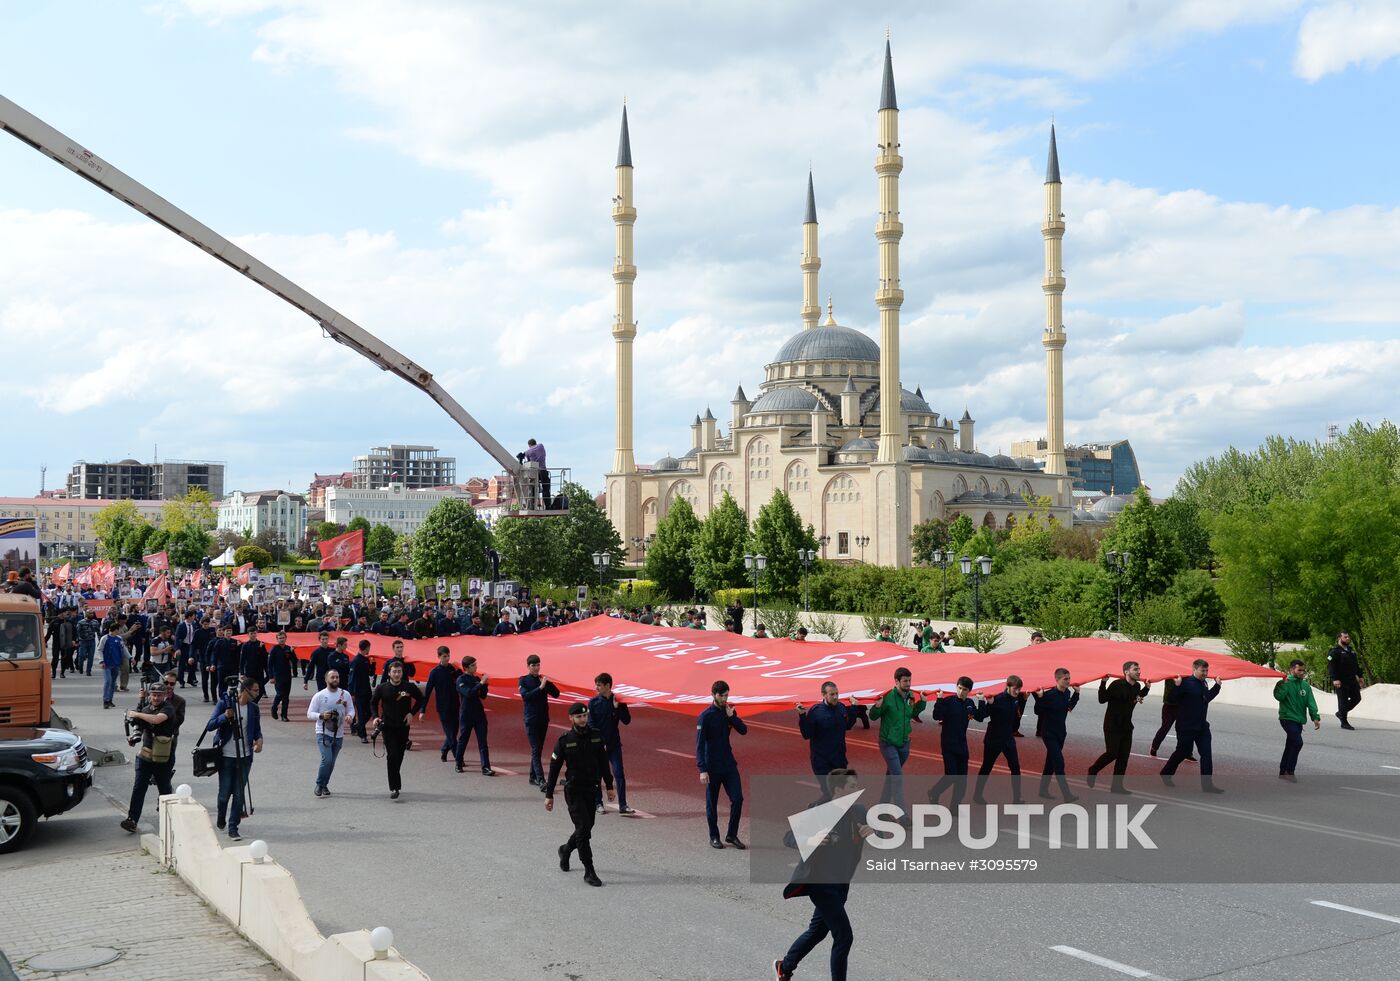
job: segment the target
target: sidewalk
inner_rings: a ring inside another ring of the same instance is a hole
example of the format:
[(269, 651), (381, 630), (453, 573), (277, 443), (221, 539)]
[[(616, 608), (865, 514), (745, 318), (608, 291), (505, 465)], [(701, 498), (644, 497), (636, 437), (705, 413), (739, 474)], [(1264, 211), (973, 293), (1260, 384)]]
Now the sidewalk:
[[(9, 958), (21, 979), (88, 979), (104, 981), (180, 981), (198, 975), (238, 981), (286, 977), (270, 961), (213, 913), (175, 875), (164, 872), (155, 860), (139, 851), (134, 836), (120, 850), (74, 856), (57, 855), (54, 848), (34, 848), (5, 859), (25, 863), (3, 869), (3, 899), (0, 903), (0, 948)], [(28, 968), (27, 963), (38, 955), (73, 948), (112, 948), (119, 956), (103, 966), (58, 974)], [(116, 811), (99, 794), (83, 805), (101, 809), (116, 822)]]

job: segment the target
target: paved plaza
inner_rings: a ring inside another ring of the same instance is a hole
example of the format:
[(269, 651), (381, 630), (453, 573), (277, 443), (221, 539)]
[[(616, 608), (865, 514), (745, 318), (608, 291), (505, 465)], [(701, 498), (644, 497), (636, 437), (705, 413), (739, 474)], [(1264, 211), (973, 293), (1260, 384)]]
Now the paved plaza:
[[(540, 794), (529, 786), (518, 702), (491, 700), (491, 758), (503, 775), (456, 774), (438, 759), (436, 725), (415, 723), (415, 749), (406, 757), (404, 797), (389, 801), (382, 760), (356, 741), (344, 748), (328, 800), (311, 796), (317, 759), (301, 696), (288, 723), (265, 721), (267, 744), (252, 770), (256, 814), (243, 824), (245, 839), (262, 838), (294, 875), (314, 920), (325, 934), (387, 924), (402, 952), (436, 979), (762, 978), (809, 917), (810, 903), (782, 900), (779, 886), (750, 883), (747, 854), (708, 848), (693, 760), (694, 726), (687, 716), (641, 709), (624, 737), (631, 801), (643, 817), (600, 816), (593, 841), (603, 890), (558, 871), (554, 850), (569, 832), (562, 806), (546, 815)], [(1081, 885), (955, 883), (854, 887), (848, 908), (855, 928), (854, 977), (1105, 980), (1114, 977), (1268, 979), (1319, 976), (1341, 979), (1387, 977), (1400, 955), (1400, 886), (1195, 885), (1134, 883), (1127, 868), (1122, 883)], [(42, 825), (23, 861), (30, 867), (50, 861), (75, 870), (49, 891), (53, 903), (87, 910), (75, 923), (92, 921), (86, 882), (113, 864), (112, 850), (137, 847), (110, 806), (97, 795), (73, 813)], [(1399, 727), (1370, 723), (1355, 732), (1310, 731), (1299, 774), (1335, 772), (1400, 779)], [(1277, 722), (1265, 711), (1221, 706), (1212, 711), (1219, 779), (1274, 772), (1280, 744)], [(799, 770), (806, 756), (790, 712), (750, 717), (750, 734), (733, 740), (746, 777)], [(94, 746), (117, 746), (120, 714), (101, 711), (95, 679), (58, 682), (58, 703)], [(1243, 813), (1229, 825), (1242, 843), (1271, 835), (1279, 852), (1306, 870), (1310, 833)], [(1068, 769), (1081, 772), (1101, 747), (1099, 707), (1090, 695), (1072, 717)], [(188, 776), (188, 748), (208, 706), (190, 704), (176, 782), (189, 782), (212, 808), (216, 784)], [(857, 728), (850, 735), (852, 764), (863, 773), (880, 773), (873, 732)], [(916, 727), (912, 771), (939, 773), (929, 727)], [(98, 769), (98, 787), (119, 799), (128, 794), (131, 771), (127, 766)], [(1136, 750), (1144, 755), (1158, 703), (1155, 696), (1141, 710)], [(1039, 745), (1028, 737), (1022, 750), (1026, 768), (1039, 770)], [(1134, 755), (1130, 772), (1148, 772), (1157, 762)], [(820, 952), (802, 976), (824, 976)], [(144, 821), (154, 825), (154, 795)], [(1231, 848), (1217, 839), (1201, 847)]]

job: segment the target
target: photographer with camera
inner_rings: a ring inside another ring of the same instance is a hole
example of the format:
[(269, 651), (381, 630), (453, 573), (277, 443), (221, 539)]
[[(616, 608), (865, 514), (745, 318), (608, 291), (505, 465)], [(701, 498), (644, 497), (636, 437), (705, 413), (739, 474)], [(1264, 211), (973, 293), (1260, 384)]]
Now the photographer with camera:
[(127, 736), (134, 746), (138, 741), (141, 746), (134, 762), (135, 777), (127, 816), (119, 826), (131, 833), (136, 833), (147, 790), (151, 783), (155, 783), (160, 794), (173, 794), (172, 781), (174, 762), (174, 742), (177, 725), (174, 713), (166, 701), (168, 693), (163, 682), (149, 685), (138, 708), (124, 713), (129, 733), (135, 730), (135, 735)]
[(228, 837), (235, 842), (241, 840), (238, 830), (241, 818), (245, 816), (245, 805), (253, 754), (261, 752), (263, 744), (259, 709), (256, 702), (261, 694), (259, 682), (251, 678), (231, 679), (228, 689), (217, 704), (213, 714), (206, 725), (206, 730), (215, 732), (213, 747), (222, 749), (219, 771), (219, 787), (217, 801), (217, 827), (223, 829), (227, 823)]
[(340, 687), (340, 674), (334, 671), (327, 671), (324, 675), (325, 687), (321, 689), (311, 698), (307, 713), (308, 718), (315, 720), (315, 733), (321, 759), (316, 780), (315, 797), (330, 796), (329, 782), (339, 753), (343, 745), (344, 723), (348, 720), (353, 723), (357, 716), (355, 707), (349, 693)]
[(388, 664), (387, 679), (376, 688), (371, 700), (371, 714), (377, 719), (370, 739), (383, 735), (386, 752), (390, 799), (398, 799), (401, 788), (401, 763), (408, 744), (409, 718), (424, 704), (424, 696), (418, 686), (404, 679), (404, 665), (401, 660), (393, 659)]

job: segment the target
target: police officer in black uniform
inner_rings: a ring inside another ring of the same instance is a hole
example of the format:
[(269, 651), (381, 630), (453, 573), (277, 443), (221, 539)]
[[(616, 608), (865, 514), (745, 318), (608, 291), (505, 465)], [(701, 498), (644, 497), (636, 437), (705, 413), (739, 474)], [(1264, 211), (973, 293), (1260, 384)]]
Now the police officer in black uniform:
[(1338, 635), (1336, 646), (1329, 650), (1327, 657), (1328, 676), (1337, 698), (1338, 710), (1334, 715), (1340, 720), (1341, 729), (1351, 730), (1355, 728), (1348, 721), (1349, 712), (1357, 706), (1361, 700), (1362, 671), (1358, 656), (1352, 646), (1349, 634), (1344, 631)]
[(613, 780), (601, 733), (588, 725), (588, 709), (581, 703), (574, 703), (569, 710), (571, 729), (559, 738), (551, 755), (550, 766), (544, 789), (546, 811), (552, 811), (554, 791), (561, 769), (568, 764), (564, 788), (566, 805), (574, 825), (574, 832), (558, 850), (561, 871), (569, 871), (569, 857), (576, 848), (584, 865), (584, 881), (591, 886), (603, 885), (594, 870), (590, 838), (596, 815), (595, 808), (596, 789), (600, 778), (606, 783), (608, 801), (614, 800)]

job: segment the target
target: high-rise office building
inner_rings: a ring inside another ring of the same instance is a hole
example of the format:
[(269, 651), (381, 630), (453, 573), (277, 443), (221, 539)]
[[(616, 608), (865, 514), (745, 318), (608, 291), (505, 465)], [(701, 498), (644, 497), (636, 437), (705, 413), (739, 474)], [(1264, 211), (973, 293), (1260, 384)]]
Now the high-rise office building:
[(118, 500), (164, 500), (182, 497), (192, 490), (203, 490), (216, 500), (224, 495), (225, 464), (221, 462), (171, 460), (152, 463), (142, 463), (132, 458), (113, 462), (76, 461), (67, 476), (67, 493), (70, 498)]
[(411, 490), (432, 488), (453, 484), (456, 478), (456, 458), (440, 456), (437, 448), (422, 445), (392, 444), (373, 448), (367, 453), (353, 457), (352, 488), (361, 490), (380, 489), (394, 483)]

